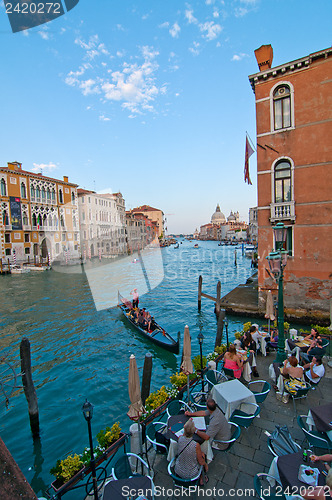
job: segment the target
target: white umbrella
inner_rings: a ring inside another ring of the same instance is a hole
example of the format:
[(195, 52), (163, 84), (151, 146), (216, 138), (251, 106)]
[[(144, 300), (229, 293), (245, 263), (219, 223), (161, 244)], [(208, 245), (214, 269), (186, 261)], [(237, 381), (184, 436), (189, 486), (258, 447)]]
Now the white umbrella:
[(268, 320), (268, 325), (269, 335), (270, 333), (270, 320), (273, 321), (275, 320), (274, 310), (272, 292), (271, 294), (271, 290), (268, 290), (266, 301), (266, 309), (265, 318), (269, 319)]
[(187, 383), (188, 399), (188, 403), (190, 402), (189, 389), (189, 375), (193, 373), (193, 367), (191, 359), (191, 339), (189, 331), (189, 327), (190, 326), (186, 325), (184, 330), (183, 353), (183, 358), (181, 366), (181, 370), (187, 375)]
[(130, 356), (129, 371), (129, 377), (128, 386), (129, 396), (131, 403), (129, 407), (129, 410), (127, 414), (130, 418), (134, 420), (138, 420), (140, 416), (144, 411), (144, 409), (141, 398), (140, 382), (139, 377), (137, 365), (135, 356), (133, 354)]

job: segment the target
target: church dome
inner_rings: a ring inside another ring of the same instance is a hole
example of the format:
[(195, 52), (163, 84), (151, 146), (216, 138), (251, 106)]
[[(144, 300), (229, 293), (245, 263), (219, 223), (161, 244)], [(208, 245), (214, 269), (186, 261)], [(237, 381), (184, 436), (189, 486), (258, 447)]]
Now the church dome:
[(225, 215), (221, 212), (219, 204), (217, 204), (216, 210), (212, 216), (211, 219), (211, 223), (214, 224), (221, 224), (226, 222)]
[(236, 222), (236, 218), (235, 213), (234, 215), (232, 211), (231, 210), (229, 217), (227, 218), (228, 222)]

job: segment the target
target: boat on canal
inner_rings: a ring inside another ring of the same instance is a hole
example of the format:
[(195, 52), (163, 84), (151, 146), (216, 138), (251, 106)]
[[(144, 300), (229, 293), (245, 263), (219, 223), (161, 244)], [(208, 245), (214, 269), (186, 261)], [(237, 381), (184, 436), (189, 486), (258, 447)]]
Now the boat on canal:
[(130, 300), (128, 300), (121, 296), (120, 292), (118, 292), (118, 306), (121, 310), (124, 315), (131, 325), (142, 334), (145, 338), (149, 340), (158, 346), (163, 348), (173, 353), (178, 354), (179, 352), (179, 342), (180, 332), (178, 332), (178, 337), (176, 342), (171, 335), (166, 332), (159, 324), (152, 320), (151, 327), (149, 331), (141, 326), (135, 321), (131, 317), (130, 313), (133, 308)]

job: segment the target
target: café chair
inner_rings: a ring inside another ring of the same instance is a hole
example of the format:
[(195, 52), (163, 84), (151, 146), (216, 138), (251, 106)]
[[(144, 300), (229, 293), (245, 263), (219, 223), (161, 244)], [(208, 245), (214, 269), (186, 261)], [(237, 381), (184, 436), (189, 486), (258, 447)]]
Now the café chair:
[[(133, 453), (128, 452), (119, 458), (112, 468), (112, 475), (115, 480), (126, 479), (137, 476), (147, 476), (151, 479), (153, 472), (150, 468), (148, 464), (139, 456)], [(137, 472), (139, 468), (142, 472)]]
[[(145, 441), (145, 445), (146, 455), (148, 458), (148, 453), (151, 449), (155, 449), (155, 456), (151, 466), (152, 468), (157, 454), (162, 454), (164, 455), (168, 453), (168, 448), (166, 442), (166, 438), (164, 442), (158, 441), (158, 434), (155, 433), (159, 433), (160, 437), (162, 437), (163, 433), (167, 428), (167, 425), (163, 422), (153, 422), (146, 428)], [(149, 448), (148, 443), (151, 443)]]
[(326, 449), (330, 454), (332, 447), (332, 442), (325, 433), (320, 432), (316, 430), (310, 430), (306, 422), (307, 420), (307, 415), (301, 415), (297, 417), (297, 422), (304, 434), (304, 438), (302, 444), (306, 439), (310, 446), (315, 448)]
[[(253, 422), (254, 418), (258, 416), (260, 412), (260, 408), (257, 404), (253, 403), (249, 403), (245, 402), (246, 403), (241, 403), (240, 408), (235, 410), (232, 414), (230, 418), (230, 422), (233, 422), (247, 430)], [(248, 406), (250, 405), (253, 411), (252, 413), (248, 413), (240, 409), (243, 406)], [(252, 447), (252, 444), (250, 440), (249, 433), (246, 432), (247, 437), (250, 444)]]
[(174, 457), (171, 461), (168, 466), (168, 473), (172, 479), (175, 486), (177, 486), (183, 488), (188, 488), (190, 487), (198, 484), (203, 468), (201, 465), (198, 474), (193, 478), (182, 478), (176, 475), (175, 470), (174, 472), (175, 462), (177, 458), (178, 457)]
[(289, 397), (293, 400), (293, 404), (295, 415), (297, 414), (296, 409), (296, 405), (295, 401), (299, 399), (303, 399), (307, 397), (307, 395), (311, 388), (311, 384), (307, 383), (305, 388), (297, 388), (296, 393), (292, 393), (288, 390), (286, 385), (284, 383), (284, 389), (282, 395), (283, 395), (285, 391), (289, 394)]
[(186, 411), (191, 411), (191, 409), (186, 402), (185, 402), (181, 400), (172, 400), (168, 405), (166, 409), (166, 411), (168, 418), (171, 416), (180, 414), (185, 412)]
[(275, 500), (279, 499), (281, 500), (286, 499), (285, 495), (282, 492), (282, 486), (279, 478), (275, 478), (275, 477), (265, 473), (259, 473), (254, 476), (254, 487), (256, 492), (258, 496), (261, 500), (269, 500), (267, 499)]
[(234, 370), (232, 369), (227, 368), (223, 367), (223, 371), (228, 380), (231, 379), (231, 380), (236, 378), (234, 374)]
[(223, 371), (211, 370), (207, 370), (207, 371), (204, 378), (208, 386), (208, 391), (206, 392), (210, 392), (213, 387), (218, 384), (227, 381), (228, 379), (225, 373), (224, 374), (224, 369), (223, 367)]
[[(230, 467), (230, 463), (228, 455), (229, 451), (230, 451), (234, 444), (239, 438), (241, 434), (241, 428), (235, 423), (230, 421), (229, 423), (231, 426), (231, 439), (226, 441), (222, 440), (213, 439), (211, 445), (214, 451), (222, 453), (225, 453), (225, 455), (227, 459), (228, 464)], [(226, 449), (222, 449), (212, 446), (215, 444), (227, 444), (229, 445)]]
[[(248, 387), (250, 391), (254, 394), (256, 401), (256, 403), (261, 403), (265, 400), (271, 389), (271, 384), (266, 381), (262, 380), (259, 380), (255, 381), (249, 382)], [(253, 390), (253, 387), (257, 387), (257, 384), (260, 389), (261, 390), (257, 391)]]
[(193, 392), (190, 394), (191, 400), (192, 405), (195, 407), (195, 411), (197, 411), (206, 410), (207, 408), (206, 404), (207, 400), (207, 393), (200, 391), (202, 392)]

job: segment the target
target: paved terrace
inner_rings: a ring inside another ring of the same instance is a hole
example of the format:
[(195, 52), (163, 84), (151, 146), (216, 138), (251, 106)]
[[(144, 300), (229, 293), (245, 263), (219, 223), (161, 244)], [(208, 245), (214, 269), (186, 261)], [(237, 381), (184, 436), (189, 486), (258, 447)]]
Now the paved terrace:
[[(224, 453), (214, 452), (214, 459), (209, 465), (209, 481), (204, 490), (216, 488), (224, 490), (224, 498), (249, 498), (239, 491), (253, 487), (253, 479), (256, 473), (263, 472), (268, 472), (273, 457), (267, 446), (267, 437), (264, 433), (265, 430), (271, 432), (275, 429), (275, 425), (287, 425), (293, 439), (301, 445), (304, 435), (297, 423), (292, 401), (286, 404), (276, 400), (275, 392), (273, 387), (265, 401), (260, 404), (261, 409), (260, 418), (255, 418), (249, 429), (251, 443), (249, 443), (246, 431), (242, 431), (239, 441), (235, 443), (228, 455), (231, 466), (228, 466), (227, 458)], [(332, 368), (328, 367), (325, 358), (324, 363), (326, 371), (324, 377), (320, 383), (319, 390), (309, 391), (307, 398), (296, 401), (297, 415), (307, 414), (310, 407), (328, 403), (332, 401)], [(154, 480), (157, 486), (166, 488), (173, 488), (173, 482), (167, 472), (168, 463), (165, 456), (157, 455), (154, 466), (155, 473)], [(260, 379), (270, 381), (268, 373), (268, 366), (275, 360), (275, 353), (271, 353), (266, 357), (258, 356), (257, 362)], [(201, 496), (197, 498), (217, 499), (222, 497), (212, 496)], [(172, 496), (161, 496), (158, 498), (171, 499)], [(230, 491), (232, 489), (238, 490), (238, 493)], [(252, 494), (250, 498), (256, 498)], [(179, 496), (178, 498), (188, 498)]]

